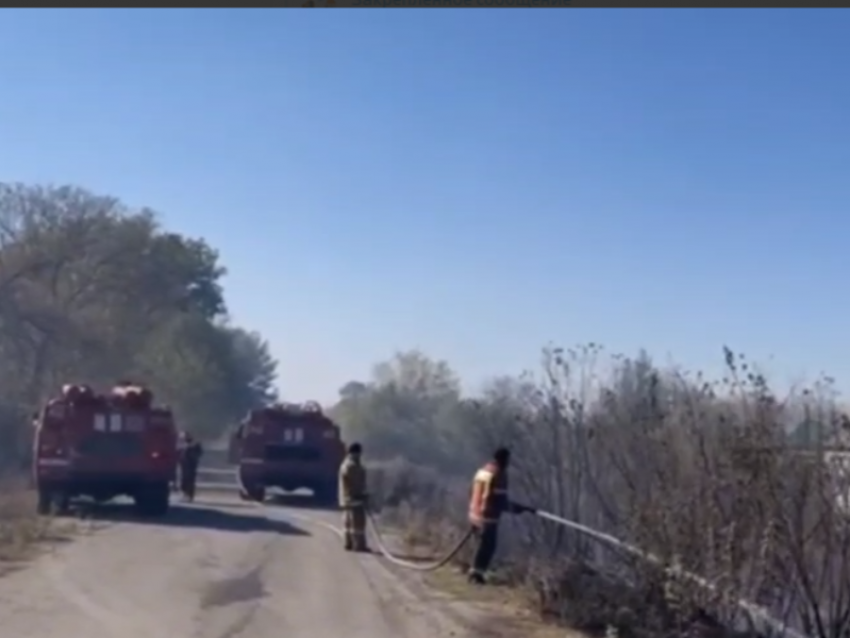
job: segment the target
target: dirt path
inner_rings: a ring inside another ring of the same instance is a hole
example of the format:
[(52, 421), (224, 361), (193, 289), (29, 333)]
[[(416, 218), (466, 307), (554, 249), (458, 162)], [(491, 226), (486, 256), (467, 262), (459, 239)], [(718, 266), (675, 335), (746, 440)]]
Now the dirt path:
[(120, 508), (112, 510), (111, 522), (96, 522), (92, 532), (40, 558), (27, 568), (0, 578), (0, 616), (8, 633), (24, 638), (148, 638), (153, 635), (180, 638), (312, 638), (316, 636), (356, 638), (462, 638), (465, 631), (432, 600), (422, 599), (421, 595), (372, 556), (345, 554), (333, 529), (337, 517), (317, 516), (308, 521), (297, 510), (264, 510), (221, 500), (211, 505), (175, 508), (167, 523), (142, 523)]

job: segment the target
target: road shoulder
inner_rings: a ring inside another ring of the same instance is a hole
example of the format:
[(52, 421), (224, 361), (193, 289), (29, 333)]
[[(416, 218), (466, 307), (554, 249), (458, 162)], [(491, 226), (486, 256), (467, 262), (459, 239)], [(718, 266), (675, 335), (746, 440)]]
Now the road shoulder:
[(45, 553), (50, 553), (73, 539), (80, 530), (79, 522), (73, 519), (65, 519), (39, 516), (36, 512), (36, 496), (34, 490), (20, 489), (13, 486), (0, 496), (0, 577), (24, 568), (34, 559)]
[[(468, 634), (480, 638), (587, 638), (586, 634), (560, 626), (544, 622), (529, 609), (527, 597), (515, 588), (498, 585), (474, 586), (467, 583), (465, 575), (457, 567), (449, 566), (428, 572), (407, 569), (393, 565), (379, 557), (382, 567), (396, 577), (416, 598), (442, 611)], [(383, 539), (393, 553), (400, 556), (425, 554), (406, 548), (399, 536), (388, 529), (382, 531)]]

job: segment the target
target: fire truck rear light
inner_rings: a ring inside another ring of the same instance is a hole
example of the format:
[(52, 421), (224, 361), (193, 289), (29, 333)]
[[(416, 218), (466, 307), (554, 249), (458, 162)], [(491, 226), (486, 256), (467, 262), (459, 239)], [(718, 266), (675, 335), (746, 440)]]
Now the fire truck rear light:
[(156, 451), (152, 452), (151, 453), (151, 458), (156, 459), (160, 457), (160, 452)]
[(47, 445), (42, 445), (39, 449), (41, 455), (50, 456), (64, 456), (65, 452), (64, 448)]

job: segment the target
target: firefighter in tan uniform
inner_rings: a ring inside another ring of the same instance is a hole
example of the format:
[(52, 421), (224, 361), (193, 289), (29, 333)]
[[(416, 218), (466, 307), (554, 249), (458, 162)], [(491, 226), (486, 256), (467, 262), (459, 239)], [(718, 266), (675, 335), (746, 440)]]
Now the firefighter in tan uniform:
[(352, 443), (349, 447), (346, 457), (339, 470), (339, 496), (340, 506), (343, 510), (344, 536), (345, 549), (349, 551), (369, 552), (366, 539), (367, 477), (366, 470), (361, 461), (362, 447), (359, 443)]
[(485, 584), (484, 576), (494, 556), (498, 541), (498, 530), (500, 518), (503, 513), (518, 514), (535, 512), (533, 508), (510, 501), (508, 494), (508, 475), (507, 470), (510, 460), (510, 451), (506, 448), (499, 448), (494, 454), (491, 460), (475, 473), (472, 485), (469, 512), (469, 519), (478, 541), (471, 568), (468, 574), (469, 582), (476, 584)]

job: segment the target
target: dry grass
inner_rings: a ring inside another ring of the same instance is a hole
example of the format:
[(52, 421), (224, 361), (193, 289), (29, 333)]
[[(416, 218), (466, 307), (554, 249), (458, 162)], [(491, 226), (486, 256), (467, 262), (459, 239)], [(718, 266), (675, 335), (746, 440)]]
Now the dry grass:
[(38, 516), (36, 512), (36, 492), (28, 488), (22, 482), (14, 480), (5, 480), (0, 483), (0, 574), (4, 573), (31, 558), (40, 550), (54, 543), (66, 540), (73, 530), (73, 524), (69, 522), (60, 523), (50, 518)]
[(431, 573), (426, 576), (427, 585), (443, 593), (452, 599), (473, 606), (487, 617), (487, 621), (478, 624), (479, 635), (503, 638), (588, 638), (585, 633), (548, 623), (542, 623), (529, 604), (528, 592), (522, 590), (504, 583), (484, 588), (468, 586), (463, 570), (453, 567), (447, 567)]

